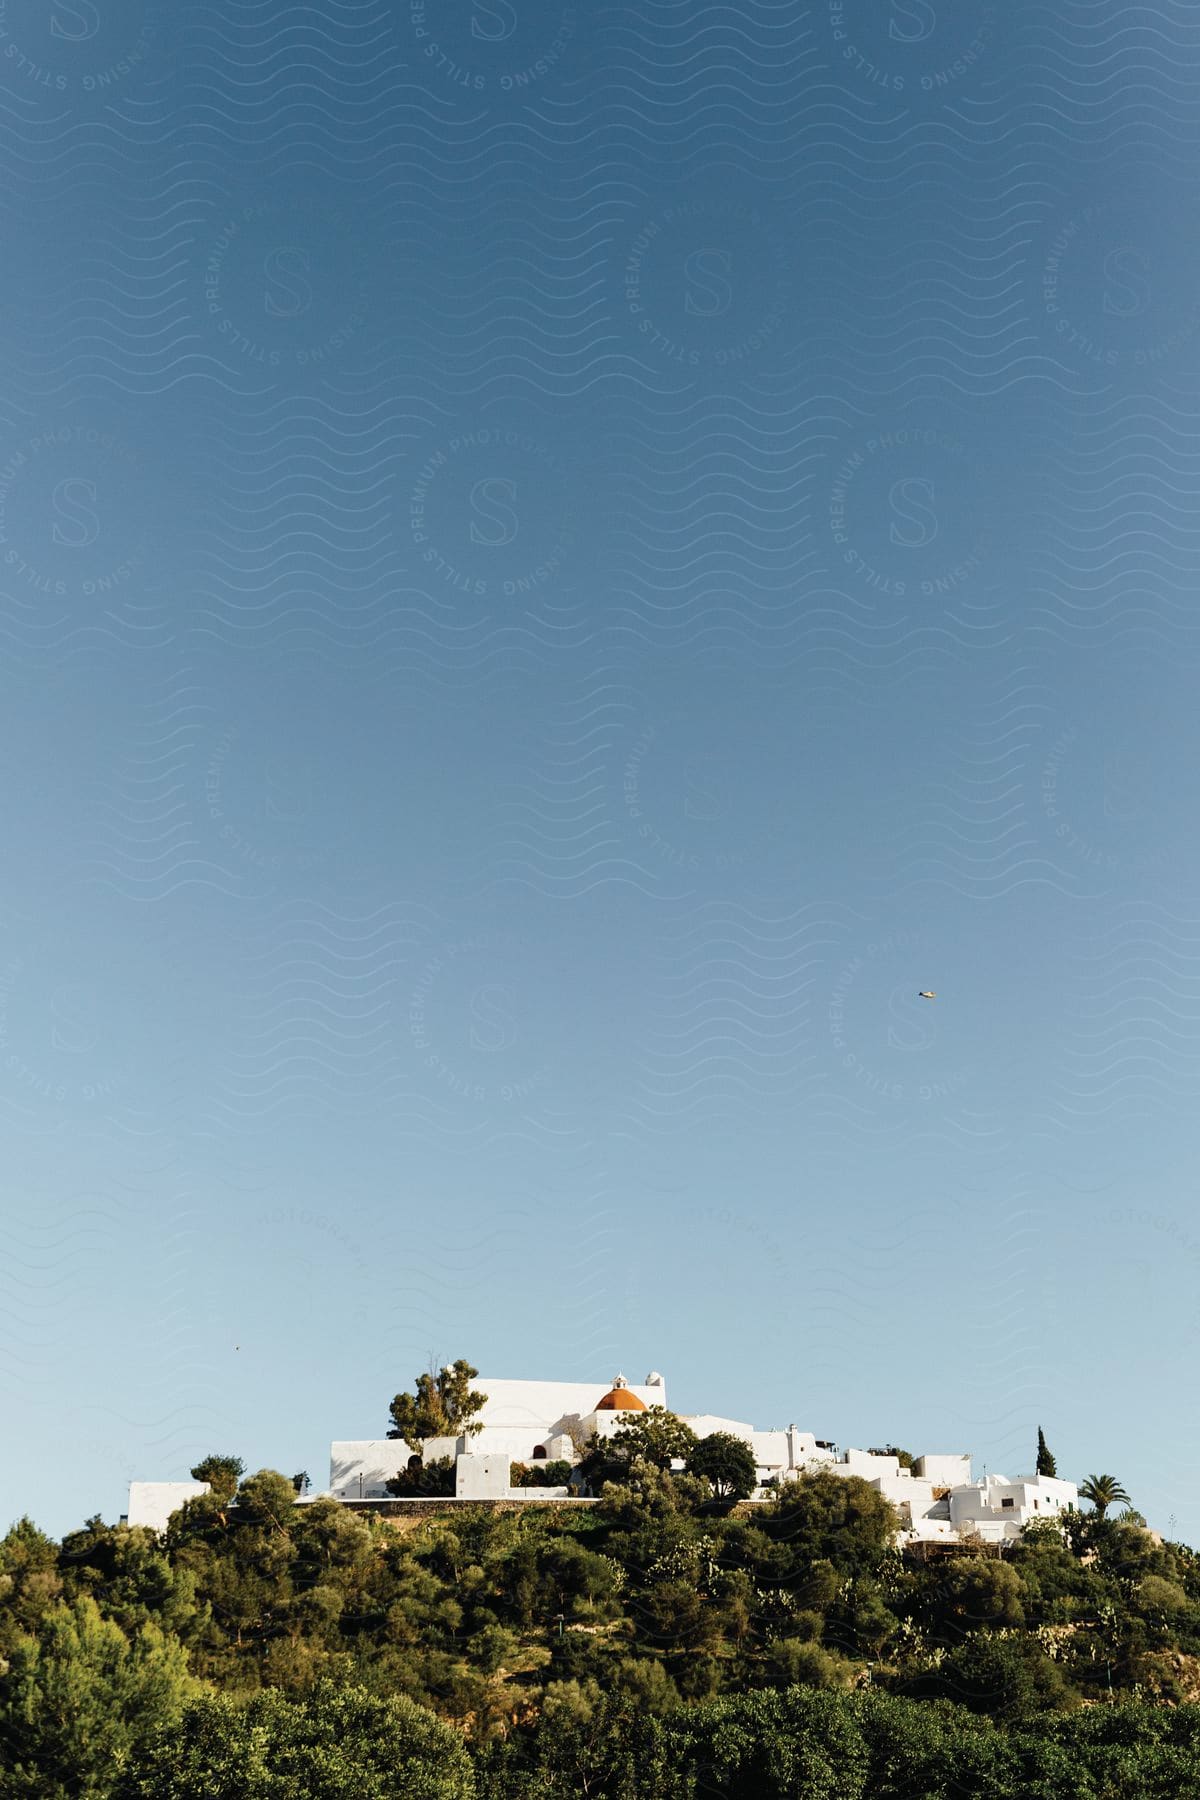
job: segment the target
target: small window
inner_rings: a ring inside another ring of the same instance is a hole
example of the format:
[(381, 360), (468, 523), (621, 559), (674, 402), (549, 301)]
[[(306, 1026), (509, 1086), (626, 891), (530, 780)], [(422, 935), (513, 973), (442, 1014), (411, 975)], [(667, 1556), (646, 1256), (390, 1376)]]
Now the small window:
[(532, 1455), (533, 1460), (543, 1460), (547, 1458), (547, 1449), (545, 1445), (539, 1445), (534, 1448)]
[(407, 1469), (411, 1472), (422, 1469), (423, 1461), (421, 1454), (414, 1454), (409, 1457), (407, 1464)]
[(1001, 1503), (1002, 1508), (1010, 1509), (1014, 1507), (1014, 1499), (1010, 1497), (1008, 1498), (1002, 1498)]

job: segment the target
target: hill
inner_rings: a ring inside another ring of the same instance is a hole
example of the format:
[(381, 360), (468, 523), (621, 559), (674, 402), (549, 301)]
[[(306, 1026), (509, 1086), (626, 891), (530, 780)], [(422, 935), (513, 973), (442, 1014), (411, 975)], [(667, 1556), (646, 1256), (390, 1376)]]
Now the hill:
[[(589, 1509), (434, 1508), (420, 1520), (364, 1517), (329, 1499), (299, 1505), (291, 1479), (224, 1461), (224, 1478), (174, 1516), (164, 1536), (92, 1520), (58, 1545), (24, 1520), (0, 1544), (0, 1788), (40, 1799), (219, 1795), (438, 1796), (753, 1794), (919, 1796), (974, 1790), (994, 1796), (1200, 1794), (1200, 1559), (1133, 1522), (1082, 1514), (1031, 1527), (1004, 1553), (982, 1545), (919, 1567), (896, 1552), (892, 1508), (865, 1482), (820, 1472), (791, 1483), (750, 1518), (712, 1499), (708, 1483), (638, 1461)], [(221, 1787), (222, 1755), (245, 1783)]]

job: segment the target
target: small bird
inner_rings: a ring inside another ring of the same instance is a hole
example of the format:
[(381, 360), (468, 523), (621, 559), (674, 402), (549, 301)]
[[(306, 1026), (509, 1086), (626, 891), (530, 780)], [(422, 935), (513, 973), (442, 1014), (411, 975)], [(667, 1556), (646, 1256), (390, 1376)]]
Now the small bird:
[(928, 1000), (932, 1000), (936, 998), (936, 993), (931, 991), (920, 991), (918, 997)]

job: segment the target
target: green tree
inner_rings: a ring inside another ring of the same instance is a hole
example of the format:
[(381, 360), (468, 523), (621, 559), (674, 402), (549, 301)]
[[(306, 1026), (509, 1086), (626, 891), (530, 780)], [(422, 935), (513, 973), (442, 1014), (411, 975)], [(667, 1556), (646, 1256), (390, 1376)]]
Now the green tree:
[(805, 1569), (824, 1559), (842, 1576), (868, 1574), (879, 1570), (893, 1543), (900, 1522), (894, 1508), (866, 1482), (857, 1476), (842, 1476), (827, 1470), (820, 1470), (784, 1484), (775, 1500), (761, 1509), (764, 1529), (785, 1548), (793, 1569)]
[(616, 1594), (621, 1584), (621, 1575), (616, 1563), (568, 1536), (551, 1538), (539, 1552), (538, 1571), (546, 1587), (546, 1599), (549, 1609), (558, 1614), (590, 1617), (596, 1608)]
[(192, 1480), (208, 1482), (213, 1498), (226, 1502), (232, 1500), (244, 1473), (244, 1463), (239, 1457), (211, 1453), (190, 1470)]
[(815, 1691), (811, 1686), (793, 1686), (780, 1693), (758, 1692), (695, 1706), (671, 1722), (677, 1760), (702, 1777), (691, 1791), (705, 1795), (705, 1800), (857, 1800), (867, 1792), (869, 1768), (866, 1746), (849, 1706), (840, 1695)]
[(295, 1512), (296, 1493), (292, 1480), (272, 1470), (262, 1469), (242, 1481), (234, 1505), (234, 1519), (270, 1528), (282, 1533), (287, 1531)]
[(792, 1577), (791, 1591), (802, 1607), (823, 1612), (833, 1606), (843, 1585), (843, 1577), (827, 1557), (820, 1557), (806, 1564), (802, 1570)]
[(416, 1378), (415, 1393), (398, 1393), (389, 1408), (392, 1424), (387, 1437), (405, 1441), (414, 1453), (419, 1453), (425, 1441), (435, 1438), (471, 1436), (483, 1428), (476, 1416), (486, 1403), (487, 1396), (469, 1386), (479, 1372), (462, 1358), (436, 1372), (425, 1372)]
[(1063, 1530), (1058, 1520), (1048, 1516), (1042, 1516), (1026, 1522), (1020, 1533), (1019, 1543), (1027, 1547), (1038, 1547), (1061, 1548), (1063, 1543)]
[(674, 1475), (648, 1459), (639, 1456), (627, 1467), (620, 1464), (612, 1465), (619, 1478), (605, 1481), (601, 1489), (602, 1515), (606, 1520), (630, 1524), (677, 1515), (702, 1505), (712, 1497), (708, 1482), (686, 1473)]
[(114, 1621), (103, 1618), (94, 1599), (83, 1595), (70, 1604), (58, 1604), (46, 1613), (36, 1634), (21, 1634), (9, 1649), (0, 1678), (0, 1790), (8, 1800), (108, 1800), (113, 1776), (138, 1744), (159, 1727), (168, 1727), (199, 1688), (188, 1672), (185, 1650), (150, 1623), (128, 1638)]
[(958, 1638), (963, 1632), (985, 1628), (994, 1630), (1024, 1625), (1025, 1587), (1020, 1573), (1008, 1563), (964, 1557), (951, 1559), (944, 1567), (933, 1597), (934, 1610), (943, 1631), (948, 1627), (950, 1638)]
[[(964, 1800), (964, 1795), (988, 1796), (988, 1800), (1035, 1800), (1034, 1794), (1020, 1783), (1016, 1757), (1009, 1750), (1007, 1738), (987, 1718), (976, 1716), (959, 1706), (925, 1702), (920, 1704), (870, 1689), (848, 1702), (867, 1743), (871, 1759), (870, 1800)], [(1074, 1791), (1050, 1788), (1036, 1800), (1077, 1800)], [(1090, 1788), (1086, 1800), (1096, 1800)]]
[(1089, 1474), (1079, 1488), (1080, 1497), (1091, 1504), (1098, 1519), (1104, 1519), (1109, 1507), (1118, 1504), (1131, 1505), (1130, 1497), (1118, 1479), (1113, 1474)]
[(716, 1499), (737, 1501), (748, 1498), (757, 1485), (757, 1468), (752, 1449), (742, 1438), (730, 1433), (715, 1432), (700, 1440), (687, 1457), (687, 1473), (708, 1479)]
[(768, 1667), (780, 1687), (802, 1686), (826, 1689), (847, 1689), (853, 1686), (858, 1671), (855, 1664), (813, 1642), (789, 1638), (778, 1640), (769, 1647), (766, 1659)]
[(531, 1464), (513, 1463), (510, 1467), (510, 1485), (515, 1488), (567, 1487), (573, 1470), (573, 1464), (566, 1460), (546, 1460)]
[(843, 1591), (830, 1619), (827, 1637), (841, 1648), (851, 1649), (856, 1653), (878, 1657), (896, 1630), (899, 1622), (895, 1614), (885, 1603), (878, 1584), (869, 1577), (859, 1577)]
[(165, 1550), (174, 1565), (192, 1571), (197, 1593), (211, 1608), (212, 1623), (203, 1640), (205, 1654), (196, 1665), (198, 1672), (218, 1677), (234, 1658), (221, 1659), (226, 1647), (261, 1655), (291, 1617), (296, 1549), (291, 1529), (313, 1509), (298, 1506), (291, 1479), (274, 1470), (261, 1470), (243, 1480), (232, 1503), (208, 1495), (192, 1500), (170, 1518), (165, 1536)]
[(659, 1658), (623, 1658), (616, 1672), (614, 1691), (617, 1697), (633, 1704), (644, 1714), (663, 1716), (675, 1710), (680, 1702), (679, 1691), (673, 1679)]
[(1187, 1612), (1192, 1604), (1185, 1590), (1180, 1584), (1156, 1575), (1151, 1574), (1141, 1580), (1132, 1597), (1132, 1603), (1138, 1611), (1151, 1616), (1156, 1615), (1169, 1616)]
[(69, 1601), (86, 1594), (94, 1598), (106, 1617), (114, 1620), (127, 1635), (152, 1622), (190, 1642), (204, 1625), (208, 1609), (197, 1605), (194, 1576), (186, 1568), (173, 1564), (152, 1529), (107, 1525), (97, 1516), (87, 1521), (83, 1529), (65, 1536), (58, 1561), (64, 1592)]
[(1052, 1478), (1057, 1476), (1056, 1461), (1047, 1444), (1042, 1428), (1038, 1426), (1038, 1442), (1036, 1466), (1037, 1475)]
[(7, 1636), (6, 1626), (34, 1628), (49, 1607), (59, 1601), (63, 1585), (57, 1565), (59, 1553), (54, 1541), (36, 1527), (28, 1517), (21, 1517), (0, 1541), (0, 1596), (4, 1601), (8, 1619), (0, 1618), (0, 1653)]
[(360, 1688), (322, 1680), (304, 1697), (292, 1699), (270, 1689), (241, 1706), (225, 1696), (206, 1696), (189, 1707), (180, 1722), (136, 1754), (114, 1794), (114, 1800), (295, 1800), (400, 1800), (472, 1800), (474, 1785), (471, 1765), (459, 1735), (423, 1708), (404, 1698), (379, 1698)]
[(676, 1415), (659, 1404), (642, 1411), (621, 1414), (617, 1429), (604, 1447), (615, 1460), (628, 1466), (638, 1458), (667, 1471), (675, 1460), (687, 1461), (695, 1452), (699, 1441), (689, 1426)]
[(1061, 1669), (1031, 1636), (972, 1633), (937, 1665), (911, 1683), (910, 1692), (919, 1697), (947, 1699), (1008, 1724), (1028, 1719), (1041, 1712), (1071, 1707), (1078, 1699)]
[(481, 1796), (489, 1800), (641, 1800), (651, 1794), (655, 1800), (693, 1800), (696, 1790), (686, 1771), (679, 1768), (680, 1750), (670, 1741), (664, 1721), (630, 1696), (605, 1694), (596, 1681), (554, 1681), (547, 1687), (543, 1713), (536, 1727), (520, 1729), (486, 1749), (481, 1772)]

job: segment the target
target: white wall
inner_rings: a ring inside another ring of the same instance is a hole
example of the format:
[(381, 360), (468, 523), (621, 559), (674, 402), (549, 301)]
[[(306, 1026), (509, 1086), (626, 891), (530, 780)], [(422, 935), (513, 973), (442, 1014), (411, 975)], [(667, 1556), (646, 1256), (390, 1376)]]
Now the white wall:
[[(598, 1403), (612, 1388), (612, 1377), (582, 1384), (481, 1377), (471, 1385), (489, 1397), (479, 1416), (486, 1427), (549, 1431), (563, 1419), (572, 1416), (584, 1417), (594, 1411)], [(667, 1405), (665, 1385), (631, 1385), (628, 1390), (647, 1406)]]
[[(466, 1450), (470, 1454), (508, 1454), (512, 1460), (531, 1463), (539, 1445), (547, 1448), (547, 1460), (574, 1459), (575, 1454), (565, 1429), (568, 1422), (582, 1426), (585, 1437), (594, 1427), (602, 1437), (615, 1430), (624, 1413), (616, 1411), (593, 1416), (597, 1404), (612, 1388), (612, 1378), (585, 1384), (479, 1377), (472, 1385), (488, 1397), (477, 1419), (483, 1428), (463, 1439), (429, 1439), (422, 1448), (425, 1463)], [(629, 1385), (629, 1391), (649, 1406), (666, 1404), (666, 1390), (663, 1384)], [(364, 1469), (364, 1488), (385, 1466), (377, 1460), (379, 1467)], [(376, 1455), (380, 1440), (344, 1441), (367, 1448)], [(358, 1464), (344, 1471), (357, 1484)], [(411, 1452), (404, 1446), (399, 1467), (404, 1467)], [(336, 1491), (340, 1485), (331, 1473), (331, 1485)]]
[(147, 1526), (158, 1532), (166, 1528), (169, 1517), (189, 1500), (210, 1491), (208, 1483), (190, 1480), (171, 1482), (132, 1482), (129, 1488), (126, 1521), (129, 1526)]
[(758, 1430), (749, 1423), (716, 1415), (684, 1415), (684, 1420), (700, 1439), (720, 1431), (738, 1437), (751, 1447), (760, 1476), (774, 1475), (785, 1476), (813, 1467), (831, 1465), (836, 1461), (832, 1452), (818, 1447), (814, 1434), (799, 1431), (794, 1425), (778, 1430)]
[(959, 1534), (949, 1518), (931, 1518), (927, 1516), (914, 1520), (901, 1534), (905, 1542), (959, 1542)]
[(338, 1499), (387, 1498), (386, 1482), (392, 1476), (406, 1469), (412, 1452), (402, 1440), (379, 1440), (336, 1441), (331, 1444), (329, 1490)]
[(933, 1497), (934, 1482), (913, 1477), (908, 1471), (902, 1470), (896, 1474), (879, 1477), (872, 1484), (882, 1496), (898, 1508), (907, 1509), (909, 1515), (914, 1521), (927, 1515), (937, 1503)]
[[(425, 1440), (420, 1453), (424, 1464), (448, 1458), (452, 1460), (455, 1456), (477, 1442), (477, 1437), (458, 1436)], [(405, 1444), (405, 1448), (409, 1455), (413, 1454)]]
[(753, 1446), (758, 1438), (773, 1437), (786, 1441), (786, 1433), (758, 1433), (753, 1426), (747, 1423), (715, 1415), (680, 1415), (698, 1437), (703, 1438), (719, 1432), (735, 1436)]
[(868, 1451), (850, 1448), (846, 1450), (842, 1463), (836, 1465), (840, 1473), (872, 1479), (886, 1475), (895, 1476), (901, 1471), (898, 1458), (891, 1455), (880, 1456)]
[(762, 1472), (785, 1473), (789, 1470), (789, 1441), (787, 1431), (751, 1431), (750, 1441), (757, 1468)]
[(456, 1468), (456, 1496), (460, 1498), (480, 1499), (507, 1498), (510, 1492), (510, 1463), (507, 1456), (468, 1454), (458, 1456)]
[[(382, 1440), (339, 1440), (331, 1444), (329, 1490), (337, 1499), (388, 1498), (386, 1483), (391, 1477), (406, 1470), (413, 1452), (403, 1440), (386, 1439)], [(445, 1457), (452, 1460), (462, 1453), (472, 1457), (495, 1457), (533, 1465), (537, 1460), (532, 1453), (537, 1444), (546, 1444), (550, 1453), (545, 1460), (555, 1460), (555, 1438), (543, 1430), (492, 1428), (469, 1437), (428, 1440), (423, 1447), (423, 1462), (428, 1463)], [(569, 1444), (561, 1453), (568, 1461), (575, 1458)]]
[(971, 1458), (969, 1454), (937, 1454), (920, 1456), (914, 1459), (914, 1474), (920, 1478), (928, 1479), (940, 1486), (956, 1486), (971, 1482)]
[(1067, 1509), (1077, 1504), (1078, 1492), (1076, 1484), (1049, 1477), (1021, 1477), (1011, 1480), (1001, 1475), (991, 1475), (975, 1483), (952, 1489), (950, 1496), (951, 1518), (957, 1527), (978, 1529), (981, 1535), (991, 1535), (984, 1527), (998, 1528), (1004, 1536), (1016, 1536), (1025, 1524), (1040, 1518), (1059, 1519)]
[(793, 1424), (788, 1429), (790, 1467), (797, 1469), (832, 1465), (837, 1461), (834, 1451), (819, 1446), (813, 1434), (799, 1431)]
[(535, 1447), (547, 1441), (547, 1434), (542, 1426), (509, 1428), (490, 1426), (476, 1433), (466, 1434), (457, 1439), (428, 1440), (423, 1449), (424, 1461), (429, 1462), (445, 1456), (452, 1457), (459, 1453), (509, 1455), (513, 1460), (532, 1461)]

